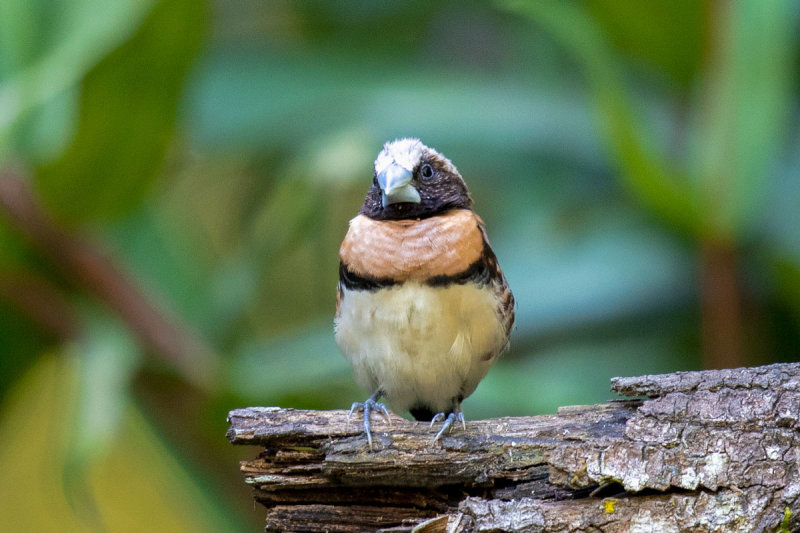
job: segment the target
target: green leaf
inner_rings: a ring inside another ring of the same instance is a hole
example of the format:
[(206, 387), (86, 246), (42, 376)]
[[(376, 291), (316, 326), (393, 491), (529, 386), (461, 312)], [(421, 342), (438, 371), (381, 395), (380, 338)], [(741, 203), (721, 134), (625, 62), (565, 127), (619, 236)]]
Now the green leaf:
[(189, 0), (161, 0), (148, 16), (132, 39), (115, 50), (90, 71), (83, 82), (78, 130), (70, 146), (60, 159), (39, 169), (37, 179), (40, 191), (52, 210), (63, 219), (72, 222), (119, 215), (135, 207), (146, 193), (158, 174), (174, 129), (175, 117), (184, 79), (205, 33), (206, 12), (205, 3)]
[(677, 227), (696, 233), (700, 225), (700, 216), (687, 178), (671, 167), (666, 160), (664, 146), (654, 150), (647, 138), (646, 131), (637, 118), (624, 87), (620, 63), (596, 21), (591, 18), (586, 10), (574, 3), (557, 1), (521, 2), (512, 0), (501, 3), (510, 9), (528, 17), (551, 33), (578, 61), (587, 73), (600, 115), (602, 127), (621, 168), (621, 178), (630, 191), (647, 207)]
[(74, 436), (71, 454), (77, 462), (84, 463), (105, 450), (109, 443), (113, 441), (121, 424), (121, 419), (128, 406), (130, 382), (138, 369), (142, 358), (141, 350), (133, 336), (123, 325), (99, 309), (84, 308), (82, 315), (85, 328), (80, 341), (71, 348), (78, 362), (79, 380), (79, 393), (75, 420), (73, 426)]
[(399, 136), (415, 135), (430, 143), (447, 141), (449, 156), (454, 157), (453, 146), (465, 147), (459, 162), (470, 156), (485, 161), (493, 150), (504, 157), (530, 151), (549, 150), (575, 162), (589, 160), (594, 166), (599, 148), (597, 134), (585, 127), (592, 110), (580, 93), (565, 84), (533, 86), (524, 77), (477, 77), (452, 68), (430, 67), (413, 60), (411, 51), (404, 57), (378, 53), (366, 63), (361, 50), (339, 44), (339, 49), (329, 46), (286, 51), (235, 52), (227, 48), (210, 49), (187, 97), (186, 129), (195, 148), (210, 153), (251, 151), (262, 156), (267, 146), (273, 152), (296, 153), (300, 149), (333, 141), (345, 131), (368, 138), (369, 148), (366, 164), (370, 165), (383, 142)]
[(86, 308), (83, 313), (86, 326), (80, 341), (71, 346), (77, 372), (77, 394), (74, 419), (69, 426), (70, 432), (64, 460), (64, 471), (65, 495), (75, 511), (98, 529), (102, 523), (88, 479), (90, 468), (104, 456), (118, 435), (124, 415), (130, 405), (129, 386), (141, 359), (140, 349), (130, 333), (118, 322), (92, 308)]
[(708, 2), (700, 0), (649, 0), (645, 2), (638, 0), (616, 0), (612, 1), (586, 0), (586, 4), (595, 21), (601, 25), (610, 39), (617, 48), (651, 66), (683, 86), (688, 86), (694, 79), (700, 69), (704, 39), (704, 23), (707, 18)]
[(753, 223), (766, 205), (768, 183), (774, 179), (777, 159), (784, 144), (785, 131), (797, 99), (791, 90), (795, 70), (798, 21), (796, 3), (788, 0), (769, 2), (724, 2), (717, 5), (717, 25), (705, 85), (695, 106), (697, 110), (691, 136), (693, 177), (706, 219), (706, 232), (716, 240), (735, 240), (752, 230)]
[(71, 131), (71, 119), (74, 109), (74, 99), (69, 94), (84, 75), (111, 49), (129, 37), (152, 6), (152, 0), (119, 0), (110, 3), (103, 0), (5, 0), (0, 3), (0, 160), (10, 149), (28, 157), (39, 157), (62, 146)]

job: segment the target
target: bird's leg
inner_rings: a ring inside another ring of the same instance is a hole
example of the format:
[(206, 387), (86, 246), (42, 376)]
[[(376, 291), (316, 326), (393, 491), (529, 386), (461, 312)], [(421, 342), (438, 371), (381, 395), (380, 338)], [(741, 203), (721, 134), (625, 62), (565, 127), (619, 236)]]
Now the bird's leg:
[(384, 390), (378, 389), (368, 398), (363, 402), (354, 402), (351, 407), (348, 417), (348, 423), (353, 413), (358, 409), (363, 410), (363, 427), (367, 437), (369, 448), (373, 449), (371, 431), (371, 424), (370, 420), (372, 410), (376, 410), (382, 413), (386, 418), (389, 425), (391, 426), (391, 419), (390, 414), (386, 406), (378, 401), (384, 394)]
[(465, 420), (461, 408), (460, 403), (448, 414), (442, 412), (435, 414), (431, 421), (431, 426), (432, 428), (435, 422), (444, 421), (443, 426), (433, 439), (434, 443), (441, 439), (445, 432), (449, 432), (451, 430), (452, 426), (455, 421), (460, 421), (463, 429), (466, 430)]

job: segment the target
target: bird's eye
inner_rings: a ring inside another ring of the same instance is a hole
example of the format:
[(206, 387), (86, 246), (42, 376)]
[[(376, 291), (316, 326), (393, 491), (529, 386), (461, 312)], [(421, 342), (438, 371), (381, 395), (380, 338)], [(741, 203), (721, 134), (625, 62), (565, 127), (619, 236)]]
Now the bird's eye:
[(434, 172), (432, 166), (426, 163), (426, 164), (421, 165), (419, 172), (422, 178), (427, 179), (431, 178), (433, 176)]

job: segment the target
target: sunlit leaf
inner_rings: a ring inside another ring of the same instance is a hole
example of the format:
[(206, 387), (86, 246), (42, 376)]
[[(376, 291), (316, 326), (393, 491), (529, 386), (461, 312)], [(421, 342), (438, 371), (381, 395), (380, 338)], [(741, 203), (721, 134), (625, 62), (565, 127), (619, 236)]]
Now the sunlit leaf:
[(65, 478), (65, 449), (69, 440), (78, 391), (79, 371), (75, 357), (43, 356), (6, 398), (0, 411), (0, 510), (4, 528), (15, 531), (53, 531), (72, 532), (103, 529), (109, 531), (235, 531), (244, 529), (236, 514), (223, 507), (221, 501), (198, 483), (159, 438), (141, 412), (131, 406), (126, 409), (119, 433), (106, 453), (97, 459), (86, 472), (86, 486), (97, 514), (90, 518), (84, 510), (70, 505), (68, 493), (70, 484)]

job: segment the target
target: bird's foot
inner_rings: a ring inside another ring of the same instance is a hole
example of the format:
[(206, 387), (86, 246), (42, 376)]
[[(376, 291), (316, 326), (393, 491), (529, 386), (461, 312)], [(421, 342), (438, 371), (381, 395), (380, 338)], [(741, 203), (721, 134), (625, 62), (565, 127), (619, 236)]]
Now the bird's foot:
[(459, 407), (457, 409), (447, 414), (444, 412), (437, 413), (431, 420), (431, 426), (432, 428), (435, 422), (444, 421), (443, 425), (439, 432), (434, 436), (433, 443), (434, 443), (441, 439), (445, 432), (450, 432), (455, 421), (460, 421), (463, 429), (465, 430), (466, 428), (464, 416)]
[(377, 411), (381, 413), (386, 417), (387, 422), (391, 427), (391, 416), (386, 406), (378, 401), (383, 394), (380, 389), (363, 402), (354, 402), (350, 409), (347, 420), (349, 425), (350, 419), (354, 412), (359, 409), (363, 411), (363, 428), (366, 435), (370, 450), (373, 448), (371, 429), (371, 415), (372, 411)]

